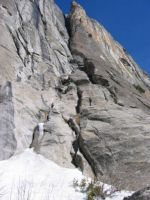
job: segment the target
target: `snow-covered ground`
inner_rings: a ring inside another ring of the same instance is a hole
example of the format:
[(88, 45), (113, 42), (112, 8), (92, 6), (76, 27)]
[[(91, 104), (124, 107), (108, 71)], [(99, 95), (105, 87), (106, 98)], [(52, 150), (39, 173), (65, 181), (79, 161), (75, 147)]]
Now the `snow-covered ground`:
[[(71, 169), (63, 168), (59, 166), (53, 162), (36, 153), (31, 149), (26, 149), (22, 154), (14, 156), (8, 160), (4, 161), (0, 161), (0, 200), (86, 200), (86, 194), (78, 191), (74, 188), (73, 184), (73, 180), (75, 179), (80, 181), (84, 178), (81, 172), (77, 169)], [(128, 196), (130, 194), (126, 192), (121, 192), (114, 194), (112, 198), (108, 198), (105, 200), (122, 200), (124, 196)]]

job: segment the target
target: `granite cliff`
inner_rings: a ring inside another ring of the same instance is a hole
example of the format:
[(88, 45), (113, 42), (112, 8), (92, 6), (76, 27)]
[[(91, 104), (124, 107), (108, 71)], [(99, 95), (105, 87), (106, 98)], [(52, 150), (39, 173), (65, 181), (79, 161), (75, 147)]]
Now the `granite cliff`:
[[(85, 175), (95, 176), (99, 179), (109, 184), (116, 185), (124, 189), (135, 190), (148, 185), (150, 174), (150, 147), (149, 143), (150, 137), (150, 79), (139, 67), (123, 47), (117, 42), (112, 37), (105, 29), (102, 25), (87, 16), (83, 8), (75, 2), (72, 3), (71, 12), (66, 18), (53, 0), (0, 0), (0, 112), (0, 159), (5, 160), (29, 147), (34, 147), (35, 151), (54, 161), (58, 164), (64, 167), (79, 167)], [(44, 126), (41, 132), (41, 122)]]

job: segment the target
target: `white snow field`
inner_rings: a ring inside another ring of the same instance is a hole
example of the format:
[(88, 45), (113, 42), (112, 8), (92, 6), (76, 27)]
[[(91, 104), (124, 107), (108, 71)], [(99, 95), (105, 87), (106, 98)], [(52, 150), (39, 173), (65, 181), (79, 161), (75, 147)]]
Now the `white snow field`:
[[(23, 153), (18, 155), (14, 156), (8, 160), (0, 161), (0, 200), (86, 200), (86, 194), (78, 191), (73, 187), (73, 180), (75, 179), (81, 181), (84, 177), (81, 172), (77, 169), (71, 169), (63, 168), (59, 166), (53, 162), (34, 152), (33, 149), (26, 149)], [(121, 192), (114, 194), (112, 198), (106, 198), (106, 200), (122, 200), (124, 196), (128, 196), (130, 194), (127, 192)]]

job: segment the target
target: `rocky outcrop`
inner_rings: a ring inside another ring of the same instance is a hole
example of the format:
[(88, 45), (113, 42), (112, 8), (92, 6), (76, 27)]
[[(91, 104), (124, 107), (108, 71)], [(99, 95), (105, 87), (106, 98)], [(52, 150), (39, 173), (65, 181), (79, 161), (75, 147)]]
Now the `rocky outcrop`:
[(124, 198), (124, 200), (149, 200), (150, 198), (150, 187), (147, 187), (134, 193), (132, 196)]
[(150, 117), (150, 105), (149, 101), (150, 97), (150, 79), (137, 65), (122, 46), (114, 40), (104, 27), (88, 17), (82, 7), (73, 1), (71, 12), (66, 19), (60, 10), (55, 4), (53, 0), (24, 0), (20, 1), (14, 0), (1, 0), (0, 4), (0, 28), (1, 32), (0, 39), (0, 85), (3, 85), (0, 90), (0, 124), (1, 126), (0, 135), (2, 139), (0, 145), (0, 159), (6, 159), (12, 155), (22, 151), (26, 148), (31, 147), (37, 152), (65, 167), (79, 167), (86, 174), (94, 175), (106, 183), (113, 184), (125, 189), (137, 189), (149, 183), (150, 167), (150, 160), (149, 137), (150, 127), (149, 123)]
[[(70, 152), (72, 148), (73, 136), (67, 123), (64, 123), (64, 120), (59, 112), (54, 109), (52, 109), (47, 121), (43, 124), (43, 129), (44, 133), (42, 134), (39, 130), (40, 125), (35, 129), (32, 142), (31, 147), (33, 147), (35, 151), (43, 155), (47, 158), (56, 162), (57, 163), (63, 164), (67, 166), (71, 165), (72, 157), (71, 159)], [(63, 153), (66, 152), (68, 153)]]

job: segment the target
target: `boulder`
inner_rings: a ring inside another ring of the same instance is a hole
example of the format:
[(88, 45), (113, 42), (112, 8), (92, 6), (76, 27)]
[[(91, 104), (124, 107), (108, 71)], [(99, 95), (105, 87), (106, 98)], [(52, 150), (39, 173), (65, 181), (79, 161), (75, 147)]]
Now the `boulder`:
[(124, 198), (124, 200), (149, 200), (150, 198), (150, 187), (149, 186), (136, 192), (132, 195), (132, 196)]

